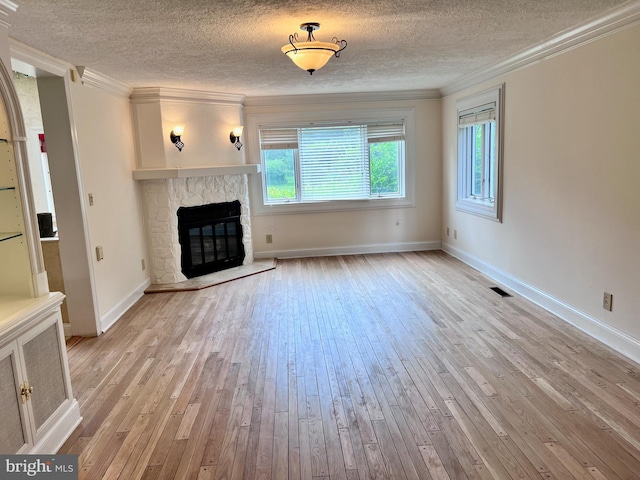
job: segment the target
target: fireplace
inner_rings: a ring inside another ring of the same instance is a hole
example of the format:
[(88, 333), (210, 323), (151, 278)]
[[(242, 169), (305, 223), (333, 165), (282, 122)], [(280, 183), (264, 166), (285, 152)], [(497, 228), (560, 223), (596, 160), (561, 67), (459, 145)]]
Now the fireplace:
[[(142, 189), (142, 198), (145, 211), (152, 284), (160, 285), (184, 282), (187, 278), (182, 271), (182, 250), (179, 239), (178, 217), (177, 212), (181, 207), (198, 207), (212, 204), (240, 202), (240, 224), (242, 228), (242, 236), (235, 234), (244, 252), (243, 265), (251, 264), (253, 260), (250, 207), (248, 192), (248, 174), (259, 171), (255, 165), (230, 166), (191, 169), (185, 168), (176, 169), (140, 170), (134, 172), (134, 178), (140, 181)], [(202, 232), (205, 238), (209, 231)]]
[(180, 207), (177, 212), (178, 220), (178, 236), (181, 249), (181, 264), (182, 272), (187, 278), (191, 278), (237, 266), (242, 265), (245, 256), (243, 242), (243, 231), (240, 219), (241, 211), (241, 203), (237, 201), (187, 207)]

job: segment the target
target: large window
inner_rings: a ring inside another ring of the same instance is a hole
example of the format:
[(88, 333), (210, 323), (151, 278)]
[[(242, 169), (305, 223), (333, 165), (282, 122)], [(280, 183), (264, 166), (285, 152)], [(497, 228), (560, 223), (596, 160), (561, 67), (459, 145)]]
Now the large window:
[(502, 153), (501, 116), (503, 85), (485, 92), (459, 100), (457, 104), (458, 118), (458, 192), (456, 209), (489, 218), (501, 222), (501, 169)]
[(292, 204), (397, 198), (405, 197), (405, 120), (369, 123), (345, 123), (293, 127), (261, 126), (259, 130), (260, 148), (263, 176), (263, 200), (265, 205)]

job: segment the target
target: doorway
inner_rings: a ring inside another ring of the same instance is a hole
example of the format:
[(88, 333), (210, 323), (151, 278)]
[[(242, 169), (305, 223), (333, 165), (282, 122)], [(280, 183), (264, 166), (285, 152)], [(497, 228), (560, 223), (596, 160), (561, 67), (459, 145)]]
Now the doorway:
[[(57, 235), (52, 239), (43, 239), (42, 244), (45, 260), (51, 290), (63, 291), (66, 296), (65, 335), (95, 336), (99, 334), (99, 318), (95, 288), (84, 209), (81, 178), (77, 160), (72, 111), (69, 100), (70, 90), (70, 74), (68, 70), (37, 59), (12, 48), (12, 67), (15, 73), (14, 81), (19, 96), (28, 135), (28, 162), (36, 206), (38, 213), (51, 213)], [(20, 83), (27, 84), (31, 96), (22, 96)], [(46, 242), (56, 243), (56, 249)], [(43, 144), (39, 143), (42, 134)]]

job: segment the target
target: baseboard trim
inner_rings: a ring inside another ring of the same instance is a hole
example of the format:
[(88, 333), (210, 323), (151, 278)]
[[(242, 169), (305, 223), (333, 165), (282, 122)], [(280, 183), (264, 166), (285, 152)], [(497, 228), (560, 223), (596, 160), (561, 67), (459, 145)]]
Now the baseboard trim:
[(544, 292), (497, 268), (447, 243), (442, 243), (442, 250), (465, 263), (550, 312), (594, 338), (634, 361), (640, 363), (640, 341), (624, 332), (613, 327)]
[(79, 404), (76, 399), (72, 399), (68, 403), (64, 413), (59, 417), (54, 426), (49, 429), (47, 434), (45, 435), (34, 445), (29, 454), (53, 454), (57, 453), (64, 443), (71, 435), (79, 424), (82, 422), (83, 418), (80, 414)]
[(130, 308), (144, 295), (144, 291), (151, 285), (151, 281), (148, 277), (144, 282), (134, 289), (134, 291), (124, 299), (106, 312), (100, 319), (101, 333), (106, 331)]
[(327, 256), (352, 255), (363, 254), (392, 253), (432, 250), (441, 250), (441, 241), (430, 241), (428, 242), (412, 242), (388, 244), (376, 244), (334, 247), (286, 250), (272, 250), (268, 251), (254, 252), (254, 258), (278, 258), (282, 259)]
[(73, 336), (73, 332), (72, 325), (69, 323), (63, 323), (63, 331), (66, 339), (67, 338)]

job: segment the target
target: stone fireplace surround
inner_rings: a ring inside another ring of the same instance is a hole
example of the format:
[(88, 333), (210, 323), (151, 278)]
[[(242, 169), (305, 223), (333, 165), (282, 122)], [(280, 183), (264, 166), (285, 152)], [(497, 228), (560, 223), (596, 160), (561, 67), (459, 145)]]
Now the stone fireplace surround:
[(253, 258), (249, 197), (248, 175), (259, 171), (259, 165), (240, 165), (203, 168), (193, 168), (143, 169), (134, 171), (134, 179), (141, 181), (141, 193), (145, 217), (150, 266), (151, 280), (154, 284), (171, 284), (185, 281), (186, 277), (181, 273), (181, 249), (178, 238), (178, 222), (177, 211), (179, 207), (188, 207), (239, 200), (241, 204), (241, 222), (243, 229), (243, 242), (245, 250), (244, 264), (252, 264)]

